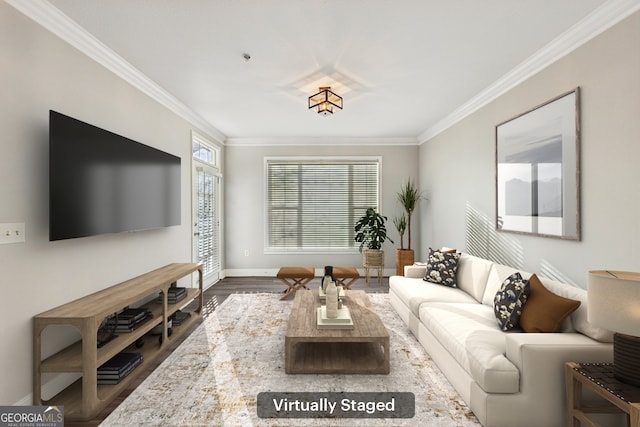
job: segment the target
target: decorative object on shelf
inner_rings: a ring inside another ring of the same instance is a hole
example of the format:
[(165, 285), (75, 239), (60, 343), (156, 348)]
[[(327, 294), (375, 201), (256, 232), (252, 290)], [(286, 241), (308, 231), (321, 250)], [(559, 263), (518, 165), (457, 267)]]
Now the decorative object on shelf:
[(330, 85), (325, 87), (320, 87), (319, 92), (313, 95), (308, 98), (308, 108), (315, 110), (319, 115), (326, 116), (333, 114), (334, 110), (334, 107), (341, 110), (343, 107), (343, 98), (332, 91)]
[(118, 314), (117, 325), (115, 331), (119, 333), (128, 333), (132, 332), (143, 324), (150, 320), (154, 316), (151, 310), (144, 308), (127, 308)]
[(97, 369), (97, 384), (104, 385), (112, 385), (117, 384), (128, 375), (138, 366), (143, 362), (143, 355), (139, 353), (122, 352), (117, 354), (98, 368)]
[(496, 230), (574, 240), (580, 240), (580, 169), (579, 165), (580, 151), (580, 105), (579, 88), (576, 88), (496, 126)]
[[(167, 291), (167, 300), (168, 304), (175, 304), (183, 300), (187, 296), (187, 292), (185, 287), (171, 286)], [(160, 304), (163, 303), (163, 292), (160, 292), (156, 302)]]
[(636, 386), (640, 386), (640, 273), (634, 272), (599, 270), (588, 271), (588, 321), (614, 332), (614, 376), (622, 382)]
[(338, 314), (338, 290), (334, 282), (330, 281), (326, 288), (326, 312), (328, 318), (336, 318)]
[(111, 340), (116, 337), (115, 332), (116, 328), (118, 324), (118, 313), (113, 313), (103, 319), (97, 331), (97, 347), (100, 348)]
[[(423, 197), (412, 180), (408, 179), (406, 183), (397, 194), (398, 200), (403, 207), (405, 212), (399, 217), (394, 218), (393, 222), (400, 235), (400, 248), (396, 250), (396, 275), (404, 275), (404, 265), (412, 265), (415, 260), (415, 255), (414, 251), (411, 247), (411, 221), (412, 215), (416, 207), (417, 202)], [(405, 250), (403, 240), (405, 231), (407, 231), (408, 237), (408, 245)]]

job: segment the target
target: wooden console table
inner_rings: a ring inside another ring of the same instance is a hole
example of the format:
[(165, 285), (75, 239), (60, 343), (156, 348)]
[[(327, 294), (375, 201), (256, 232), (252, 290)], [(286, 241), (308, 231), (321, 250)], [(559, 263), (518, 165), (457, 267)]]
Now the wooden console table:
[[(568, 361), (565, 365), (565, 373), (567, 400), (568, 426), (577, 427), (583, 426), (596, 427), (600, 425), (588, 417), (590, 413), (627, 413), (627, 422), (630, 427), (640, 427), (640, 388), (626, 384), (616, 379), (613, 375), (613, 365), (609, 363), (591, 363), (581, 364)], [(593, 391), (600, 397), (606, 401), (603, 405), (587, 404), (583, 403), (582, 398), (583, 387)]]
[[(189, 331), (192, 324), (200, 319), (203, 303), (202, 299), (203, 273), (201, 264), (185, 263), (171, 264), (34, 316), (33, 352), (33, 405), (64, 405), (66, 420), (87, 420), (93, 418), (127, 387), (146, 366), (169, 345), (171, 341)], [(149, 301), (143, 306), (153, 312), (152, 318), (130, 333), (122, 333), (98, 349), (97, 342), (97, 333), (102, 321), (108, 316), (140, 301)], [(142, 353), (144, 362), (116, 385), (97, 385), (97, 368), (124, 350)], [(42, 334), (49, 325), (72, 325), (80, 331), (81, 340), (42, 360)], [(46, 373), (74, 373), (83, 376), (45, 403), (42, 398), (42, 382), (41, 375)], [(187, 288), (187, 297), (177, 304), (168, 304), (168, 289), (177, 284), (177, 280), (198, 271), (199, 288)], [(197, 308), (181, 325), (172, 327), (172, 334), (169, 338), (167, 318), (196, 299), (200, 299)], [(136, 348), (135, 343), (157, 325), (162, 325), (161, 340), (151, 339), (140, 348)], [(157, 304), (154, 300), (162, 291), (162, 304)]]

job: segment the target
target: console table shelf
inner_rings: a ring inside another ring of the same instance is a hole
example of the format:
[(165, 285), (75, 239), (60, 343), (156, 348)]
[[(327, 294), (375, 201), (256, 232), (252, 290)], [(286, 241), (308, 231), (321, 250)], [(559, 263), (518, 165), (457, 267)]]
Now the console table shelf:
[[(85, 420), (93, 418), (128, 386), (165, 348), (170, 342), (190, 330), (190, 326), (200, 319), (203, 303), (202, 298), (203, 274), (201, 265), (192, 263), (174, 263), (34, 316), (34, 367), (33, 390), (34, 405), (64, 405), (66, 420)], [(144, 307), (152, 311), (153, 316), (134, 331), (120, 334), (101, 347), (97, 348), (97, 331), (104, 318), (131, 305), (148, 300)], [(122, 351), (140, 352), (143, 356), (143, 363), (115, 385), (97, 385), (97, 368)], [(42, 333), (49, 325), (73, 325), (80, 331), (81, 340), (42, 360)], [(82, 377), (47, 402), (41, 399), (42, 373), (80, 373)], [(168, 304), (167, 296), (169, 287), (176, 286), (178, 280), (195, 272), (198, 273), (199, 288), (188, 288), (186, 298), (176, 304)], [(198, 299), (197, 309), (179, 326), (172, 325), (172, 336), (169, 336), (167, 319), (176, 311)], [(135, 343), (158, 325), (163, 325), (159, 340), (157, 336), (140, 348), (136, 348)], [(162, 303), (156, 303), (153, 299), (162, 292)]]

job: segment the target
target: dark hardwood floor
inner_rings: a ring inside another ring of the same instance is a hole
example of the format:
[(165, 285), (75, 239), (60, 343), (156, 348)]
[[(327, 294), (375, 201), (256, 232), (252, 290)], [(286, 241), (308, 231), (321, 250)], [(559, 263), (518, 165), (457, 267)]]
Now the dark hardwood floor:
[[(203, 297), (203, 313), (202, 320), (215, 310), (232, 293), (282, 293), (286, 286), (275, 277), (229, 277), (221, 280), (206, 290)], [(190, 333), (186, 333), (178, 339), (172, 341), (165, 351), (158, 356), (131, 384), (94, 419), (84, 422), (65, 421), (65, 427), (72, 427), (98, 426), (127, 396), (180, 345)], [(352, 285), (350, 289), (357, 289), (364, 290), (370, 293), (389, 293), (388, 277), (384, 277), (380, 282), (375, 278), (370, 279), (368, 285), (363, 277)], [(312, 289), (320, 285), (320, 278), (315, 278), (306, 286)], [(197, 305), (193, 303), (186, 308), (192, 310)], [(200, 323), (196, 323), (191, 328), (195, 329)]]

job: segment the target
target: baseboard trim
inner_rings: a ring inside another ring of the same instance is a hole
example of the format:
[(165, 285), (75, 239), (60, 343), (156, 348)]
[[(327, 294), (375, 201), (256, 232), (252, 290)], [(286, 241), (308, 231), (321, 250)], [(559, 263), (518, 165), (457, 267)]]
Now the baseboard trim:
[[(79, 374), (59, 374), (47, 381), (42, 383), (41, 392), (42, 400), (47, 400), (53, 397), (68, 387), (74, 382), (82, 376)], [(30, 393), (13, 404), (13, 406), (29, 406), (33, 405), (33, 393)]]
[[(279, 268), (268, 268), (266, 269), (224, 269), (225, 277), (276, 277)], [(395, 269), (383, 269), (383, 276), (387, 277), (395, 275)], [(315, 268), (315, 276), (320, 278), (324, 272), (324, 268)], [(363, 268), (359, 267), (357, 269), (362, 279), (365, 275)], [(375, 272), (370, 276), (370, 280), (376, 280)]]

